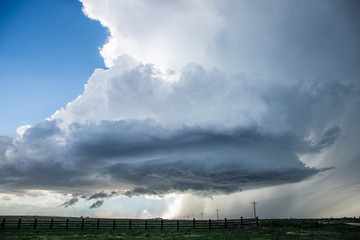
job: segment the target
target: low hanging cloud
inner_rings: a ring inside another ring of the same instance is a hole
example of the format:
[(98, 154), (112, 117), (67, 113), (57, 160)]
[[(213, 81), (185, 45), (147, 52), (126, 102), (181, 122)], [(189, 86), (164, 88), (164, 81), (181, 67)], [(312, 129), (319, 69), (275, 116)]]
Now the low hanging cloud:
[[(58, 151), (66, 156), (58, 156), (48, 153), (42, 157), (38, 154), (52, 148), (56, 150), (56, 143), (48, 141), (47, 145), (42, 144), (35, 149), (37, 159), (22, 159), (28, 166), (24, 167), (8, 164), (3, 169), (2, 182), (9, 186), (26, 188), (77, 191), (79, 186), (85, 187), (91, 187), (95, 190), (105, 188), (134, 189), (125, 192), (125, 195), (154, 194), (163, 194), (173, 192), (200, 191), (211, 193), (229, 193), (241, 190), (242, 186), (253, 187), (260, 187), (286, 183), (297, 182), (308, 178), (322, 170), (306, 167), (299, 159), (296, 153), (323, 149), (324, 142), (336, 141), (332, 138), (319, 139), (321, 144), (301, 141), (294, 135), (284, 135), (274, 136), (260, 133), (255, 129), (236, 129), (232, 131), (222, 132), (206, 129), (192, 128), (181, 129), (174, 132), (163, 129), (150, 121), (102, 121), (102, 122), (77, 129), (66, 138), (66, 147), (60, 145)], [(92, 194), (87, 200), (107, 198), (117, 193), (114, 191), (110, 193), (100, 192)], [(70, 206), (80, 199), (76, 196), (64, 204), (65, 207)], [(157, 130), (152, 134), (146, 130), (151, 128)], [(47, 159), (51, 155), (60, 159)], [(35, 135), (42, 138), (47, 134)], [(47, 122), (45, 125), (57, 126)], [(55, 134), (50, 137), (55, 138), (59, 135)], [(45, 133), (43, 128), (40, 132)], [(67, 159), (66, 163), (61, 161)]]
[(257, 80), (241, 75), (227, 75), (216, 69), (205, 69), (201, 65), (191, 64), (184, 69), (178, 81), (168, 82), (154, 66), (138, 63), (127, 55), (118, 60), (119, 64), (107, 70), (97, 70), (89, 80), (82, 95), (45, 121), (27, 129), (15, 139), (2, 136), (0, 140), (0, 186), (3, 191), (14, 192), (22, 190), (41, 189), (73, 194), (62, 206), (67, 207), (74, 205), (82, 198), (96, 201), (89, 208), (99, 208), (107, 198), (122, 195), (161, 195), (174, 192), (192, 192), (206, 194), (231, 193), (242, 190), (302, 181), (310, 178), (320, 172), (330, 169), (332, 165), (325, 165), (321, 168), (308, 167), (300, 159), (301, 155), (319, 153), (332, 146), (341, 136), (343, 117), (349, 115), (348, 105), (358, 101), (358, 91), (352, 85), (344, 85), (333, 79), (325, 79), (314, 81), (303, 81), (287, 84)]
[(97, 201), (90, 206), (89, 208), (91, 209), (98, 208), (102, 206), (104, 202), (104, 200), (99, 200)]
[(90, 196), (87, 200), (97, 199), (102, 198), (100, 199), (107, 198), (117, 195), (116, 194), (118, 193), (115, 191), (110, 192), (112, 193), (108, 193), (102, 192), (96, 193)]
[(80, 199), (75, 197), (73, 198), (72, 198), (64, 202), (61, 206), (67, 207), (75, 205), (79, 200)]
[(115, 196), (116, 196), (117, 192), (115, 191), (108, 193), (107, 193), (103, 191), (93, 194), (89, 197), (83, 194), (79, 194), (75, 193), (76, 194), (71, 194), (71, 197), (66, 201), (63, 204), (59, 205), (66, 208), (72, 206), (73, 206), (77, 203), (78, 203), (80, 199), (84, 199), (88, 201), (99, 199), (101, 199), (103, 200), (98, 200), (89, 206), (90, 209), (97, 208), (103, 205), (104, 201), (103, 199), (107, 199), (108, 198)]

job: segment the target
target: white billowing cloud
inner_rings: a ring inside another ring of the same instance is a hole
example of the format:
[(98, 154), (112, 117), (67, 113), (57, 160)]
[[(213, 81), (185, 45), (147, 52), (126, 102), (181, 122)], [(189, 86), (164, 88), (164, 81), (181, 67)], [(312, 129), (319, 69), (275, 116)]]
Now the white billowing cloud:
[[(187, 1), (105, 1), (101, 2), (93, 1), (82, 1), (84, 7), (83, 10), (86, 15), (93, 19), (99, 20), (101, 24), (109, 29), (110, 35), (107, 43), (101, 48), (101, 53), (104, 58), (106, 66), (113, 66), (116, 58), (124, 54), (128, 54), (145, 63), (150, 63), (158, 65), (161, 69), (174, 68), (181, 69), (184, 63), (195, 61), (205, 63), (207, 52), (214, 46), (214, 38), (222, 24), (222, 20), (214, 11), (211, 5), (203, 1)], [(184, 51), (189, 52), (184, 55)]]
[(123, 67), (127, 61), (136, 62), (128, 56), (124, 56), (117, 59), (120, 65), (116, 65), (107, 70), (97, 69), (87, 83), (83, 95), (67, 105), (66, 109), (61, 109), (53, 115), (51, 119), (60, 119), (68, 124), (76, 122), (83, 123), (90, 121), (134, 119), (145, 119), (150, 118), (155, 120), (163, 126), (174, 127), (202, 125), (217, 127), (222, 129), (259, 124), (267, 113), (266, 102), (258, 96), (268, 91), (267, 86), (256, 89), (262, 82), (253, 83), (244, 76), (227, 76), (216, 69), (207, 70), (196, 64), (191, 64), (184, 68), (178, 82), (167, 82), (155, 67), (151, 65), (135, 64), (128, 70)]
[(80, 123), (121, 120), (141, 120), (152, 119), (158, 124), (168, 129), (175, 130), (184, 126), (191, 127), (211, 128), (215, 130), (228, 131), (237, 128), (246, 128), (255, 127), (266, 132), (281, 134), (291, 132), (304, 138), (318, 140), (326, 130), (343, 121), (350, 109), (342, 107), (355, 100), (353, 93), (356, 91), (352, 85), (344, 85), (335, 79), (322, 77), (312, 80), (283, 83), (275, 81), (265, 81), (259, 78), (243, 75), (228, 75), (215, 68), (206, 69), (200, 65), (191, 63), (182, 70), (178, 81), (169, 82), (160, 74), (160, 70), (150, 64), (144, 65), (126, 55), (118, 58), (115, 65), (107, 70), (97, 69), (86, 84), (83, 94), (64, 108), (56, 112), (49, 120), (61, 120), (60, 126), (69, 126), (73, 123)]
[(81, 0), (84, 6), (83, 11), (89, 17), (98, 21), (109, 30), (110, 35), (107, 42), (100, 51), (107, 66), (113, 66), (115, 58), (127, 54), (144, 63), (155, 64), (163, 70), (169, 69), (180, 70), (190, 62), (196, 62), (207, 67), (220, 67), (223, 71), (257, 73), (267, 79), (286, 81), (301, 78), (313, 78), (322, 74), (331, 74), (349, 82), (354, 81), (359, 73), (356, 63), (360, 61), (359, 31), (355, 23), (359, 21), (358, 14), (353, 10), (358, 8), (356, 1), (331, 1), (305, 1), (261, 0), (257, 1), (237, 0), (222, 1), (218, 0), (187, 0), (183, 1), (141, 0), (125, 0), (121, 1), (113, 0), (98, 1), (92, 0)]
[(30, 125), (26, 125), (18, 127), (16, 131), (19, 137), (21, 138), (26, 130), (30, 128), (32, 126)]

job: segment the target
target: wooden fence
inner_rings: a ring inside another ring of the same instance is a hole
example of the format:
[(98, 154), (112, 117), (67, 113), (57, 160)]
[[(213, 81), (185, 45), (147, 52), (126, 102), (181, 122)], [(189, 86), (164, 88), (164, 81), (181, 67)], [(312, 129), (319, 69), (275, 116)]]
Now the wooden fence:
[(124, 230), (175, 230), (204, 229), (211, 230), (218, 229), (235, 228), (258, 227), (259, 223), (258, 218), (245, 219), (241, 217), (240, 219), (232, 219), (214, 220), (210, 219), (206, 220), (175, 220), (153, 219), (126, 219), (84, 218), (18, 218), (11, 217), (7, 218), (3, 218), (1, 224), (1, 230), (6, 229), (53, 229), (76, 229), (81, 230), (85, 229), (90, 230), (101, 229)]

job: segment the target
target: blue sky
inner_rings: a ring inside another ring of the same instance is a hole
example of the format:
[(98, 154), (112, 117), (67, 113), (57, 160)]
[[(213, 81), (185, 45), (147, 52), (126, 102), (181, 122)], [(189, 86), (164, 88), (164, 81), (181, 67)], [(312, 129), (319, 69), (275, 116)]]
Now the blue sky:
[(21, 0), (17, 1), (1, 1), (0, 8), (0, 30), (1, 34), (0, 43), (0, 87), (1, 91), (0, 98), (1, 118), (0, 133), (14, 135), (18, 126), (29, 124), (34, 124), (42, 121), (53, 114), (55, 110), (59, 109), (82, 93), (83, 87), (95, 68), (104, 68), (104, 63), (98, 49), (106, 42), (107, 32), (98, 22), (90, 20), (81, 12), (82, 4), (77, 1), (62, 0), (58, 1), (35, 0), (31, 1)]
[(9, 214), (121, 217), (161, 217), (172, 218), (204, 214), (206, 218), (215, 217), (217, 208), (223, 217), (252, 217), (252, 201), (259, 202), (258, 215), (264, 218), (293, 217), (338, 217), (360, 215), (359, 197), (360, 139), (360, 67), (360, 6), (359, 1), (323, 0), (260, 0), (256, 1), (238, 0), (219, 1), (197, 0), (168, 1), (158, 0), (115, 0), (45, 1), (1, 1), (0, 28), (0, 213)]

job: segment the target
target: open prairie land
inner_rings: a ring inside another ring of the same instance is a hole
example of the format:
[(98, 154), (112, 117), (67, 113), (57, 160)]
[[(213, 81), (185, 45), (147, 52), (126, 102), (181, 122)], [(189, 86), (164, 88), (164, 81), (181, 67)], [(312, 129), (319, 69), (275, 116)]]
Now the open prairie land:
[(182, 230), (178, 231), (174, 230), (147, 230), (93, 230), (76, 230), (72, 229), (64, 230), (30, 230), (4, 229), (0, 231), (0, 239), (4, 240), (9, 239), (325, 239), (343, 239), (360, 239), (360, 226), (345, 224), (350, 221), (338, 220), (318, 220), (313, 219), (307, 220), (285, 219), (283, 220), (261, 220), (259, 228), (230, 229), (202, 230)]

